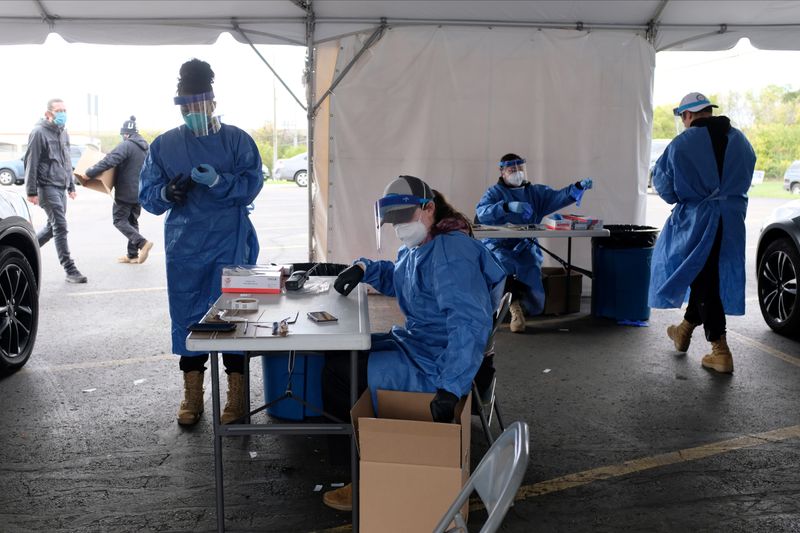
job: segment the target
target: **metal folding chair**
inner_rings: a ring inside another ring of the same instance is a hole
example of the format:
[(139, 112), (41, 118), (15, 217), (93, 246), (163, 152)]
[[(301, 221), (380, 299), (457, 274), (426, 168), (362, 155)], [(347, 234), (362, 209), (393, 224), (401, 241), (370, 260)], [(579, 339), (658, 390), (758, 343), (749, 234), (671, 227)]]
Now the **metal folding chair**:
[[(505, 428), (495, 394), (496, 382), (496, 377), (492, 375), (490, 384), (480, 392), (474, 379), (472, 385), (473, 403), (472, 407), (473, 413), (478, 415), (487, 441), (490, 445), (495, 441), (491, 431), (491, 426), (493, 415), (496, 415), (497, 420), (501, 433)], [(494, 314), (492, 330), (484, 352), (484, 357), (490, 357), (495, 354), (494, 347), (494, 339), (496, 331), (505, 318), (508, 312), (511, 300), (511, 293), (505, 293), (502, 298)]]
[[(467, 533), (468, 530), (460, 511), (467, 502), (473, 491), (477, 492), (488, 513), (488, 518), (480, 530), (481, 533), (492, 533), (498, 530), (509, 508), (513, 504), (516, 493), (522, 481), (526, 471), (529, 453), (529, 432), (527, 424), (516, 420), (498, 438), (490, 448), (468, 480), (451, 506), (432, 532), (435, 533)], [(451, 523), (455, 524), (455, 528), (447, 529)]]

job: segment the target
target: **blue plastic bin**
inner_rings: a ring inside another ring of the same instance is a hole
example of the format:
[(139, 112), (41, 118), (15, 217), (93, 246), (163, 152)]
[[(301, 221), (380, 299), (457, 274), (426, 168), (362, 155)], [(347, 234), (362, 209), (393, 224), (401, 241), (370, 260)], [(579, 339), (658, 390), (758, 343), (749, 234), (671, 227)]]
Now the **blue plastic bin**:
[(648, 297), (650, 278), (650, 268), (653, 249), (658, 233), (656, 228), (645, 226), (621, 225), (608, 225), (604, 227), (610, 231), (610, 236), (592, 238), (592, 266), (593, 272), (592, 295), (592, 315), (618, 320), (643, 321), (649, 320), (650, 312)]
[[(321, 380), (324, 363), (324, 355), (313, 352), (296, 352), (294, 372), (292, 374), (292, 395), (302, 399), (321, 410), (323, 405), (321, 387)], [(265, 402), (268, 403), (282, 396), (286, 390), (289, 376), (288, 368), (289, 354), (283, 355), (272, 355), (262, 357)], [(285, 399), (267, 409), (269, 416), (290, 420), (302, 420), (308, 417), (322, 416), (320, 414), (291, 399)]]

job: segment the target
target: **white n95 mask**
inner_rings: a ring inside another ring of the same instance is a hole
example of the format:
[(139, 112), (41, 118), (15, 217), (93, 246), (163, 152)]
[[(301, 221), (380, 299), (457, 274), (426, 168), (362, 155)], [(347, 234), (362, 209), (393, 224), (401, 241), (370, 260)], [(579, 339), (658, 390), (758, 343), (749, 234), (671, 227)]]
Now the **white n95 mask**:
[(416, 247), (424, 240), (428, 233), (426, 226), (421, 221), (415, 221), (407, 223), (394, 224), (394, 229), (397, 236), (406, 247), (410, 249)]
[(507, 184), (513, 187), (519, 187), (525, 179), (525, 173), (521, 171), (516, 171), (505, 178)]

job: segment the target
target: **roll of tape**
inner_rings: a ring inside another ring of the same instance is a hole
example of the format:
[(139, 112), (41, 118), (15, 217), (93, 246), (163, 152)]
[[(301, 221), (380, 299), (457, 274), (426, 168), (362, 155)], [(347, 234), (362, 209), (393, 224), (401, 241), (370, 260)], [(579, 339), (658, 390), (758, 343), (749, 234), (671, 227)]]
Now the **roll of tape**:
[(258, 300), (254, 298), (237, 298), (231, 301), (232, 309), (237, 310), (241, 310), (250, 311), (257, 310), (259, 305)]

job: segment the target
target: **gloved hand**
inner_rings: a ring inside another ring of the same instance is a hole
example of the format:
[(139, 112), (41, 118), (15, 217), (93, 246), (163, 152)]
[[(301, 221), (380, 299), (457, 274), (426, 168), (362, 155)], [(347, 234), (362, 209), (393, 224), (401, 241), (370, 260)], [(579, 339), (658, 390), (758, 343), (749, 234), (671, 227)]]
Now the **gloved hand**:
[(205, 164), (201, 164), (191, 170), (191, 179), (197, 182), (210, 187), (217, 178), (218, 175), (216, 171), (211, 165)]
[(188, 191), (193, 187), (193, 182), (184, 175), (180, 174), (171, 179), (165, 188), (164, 193), (167, 200), (181, 206), (185, 202), (188, 195)]
[(592, 188), (592, 182), (591, 178), (585, 178), (574, 184), (570, 189), (570, 195), (576, 202), (576, 206), (580, 207), (583, 195), (584, 195), (585, 191)]
[(447, 423), (452, 423), (455, 415), (454, 411), (459, 399), (456, 395), (449, 392), (443, 389), (438, 389), (436, 395), (430, 404), (430, 408), (433, 419), (434, 422)]
[(515, 213), (522, 214), (523, 220), (528, 221), (532, 218), (533, 214), (533, 210), (531, 205), (526, 202), (522, 202), (515, 201), (507, 203), (508, 211)]
[(593, 184), (593, 182), (591, 178), (585, 178), (575, 183), (575, 186), (579, 189), (587, 190), (592, 188)]
[(360, 264), (354, 264), (341, 272), (337, 277), (334, 283), (334, 287), (336, 291), (345, 296), (348, 296), (353, 289), (358, 285), (365, 275), (365, 271)]

